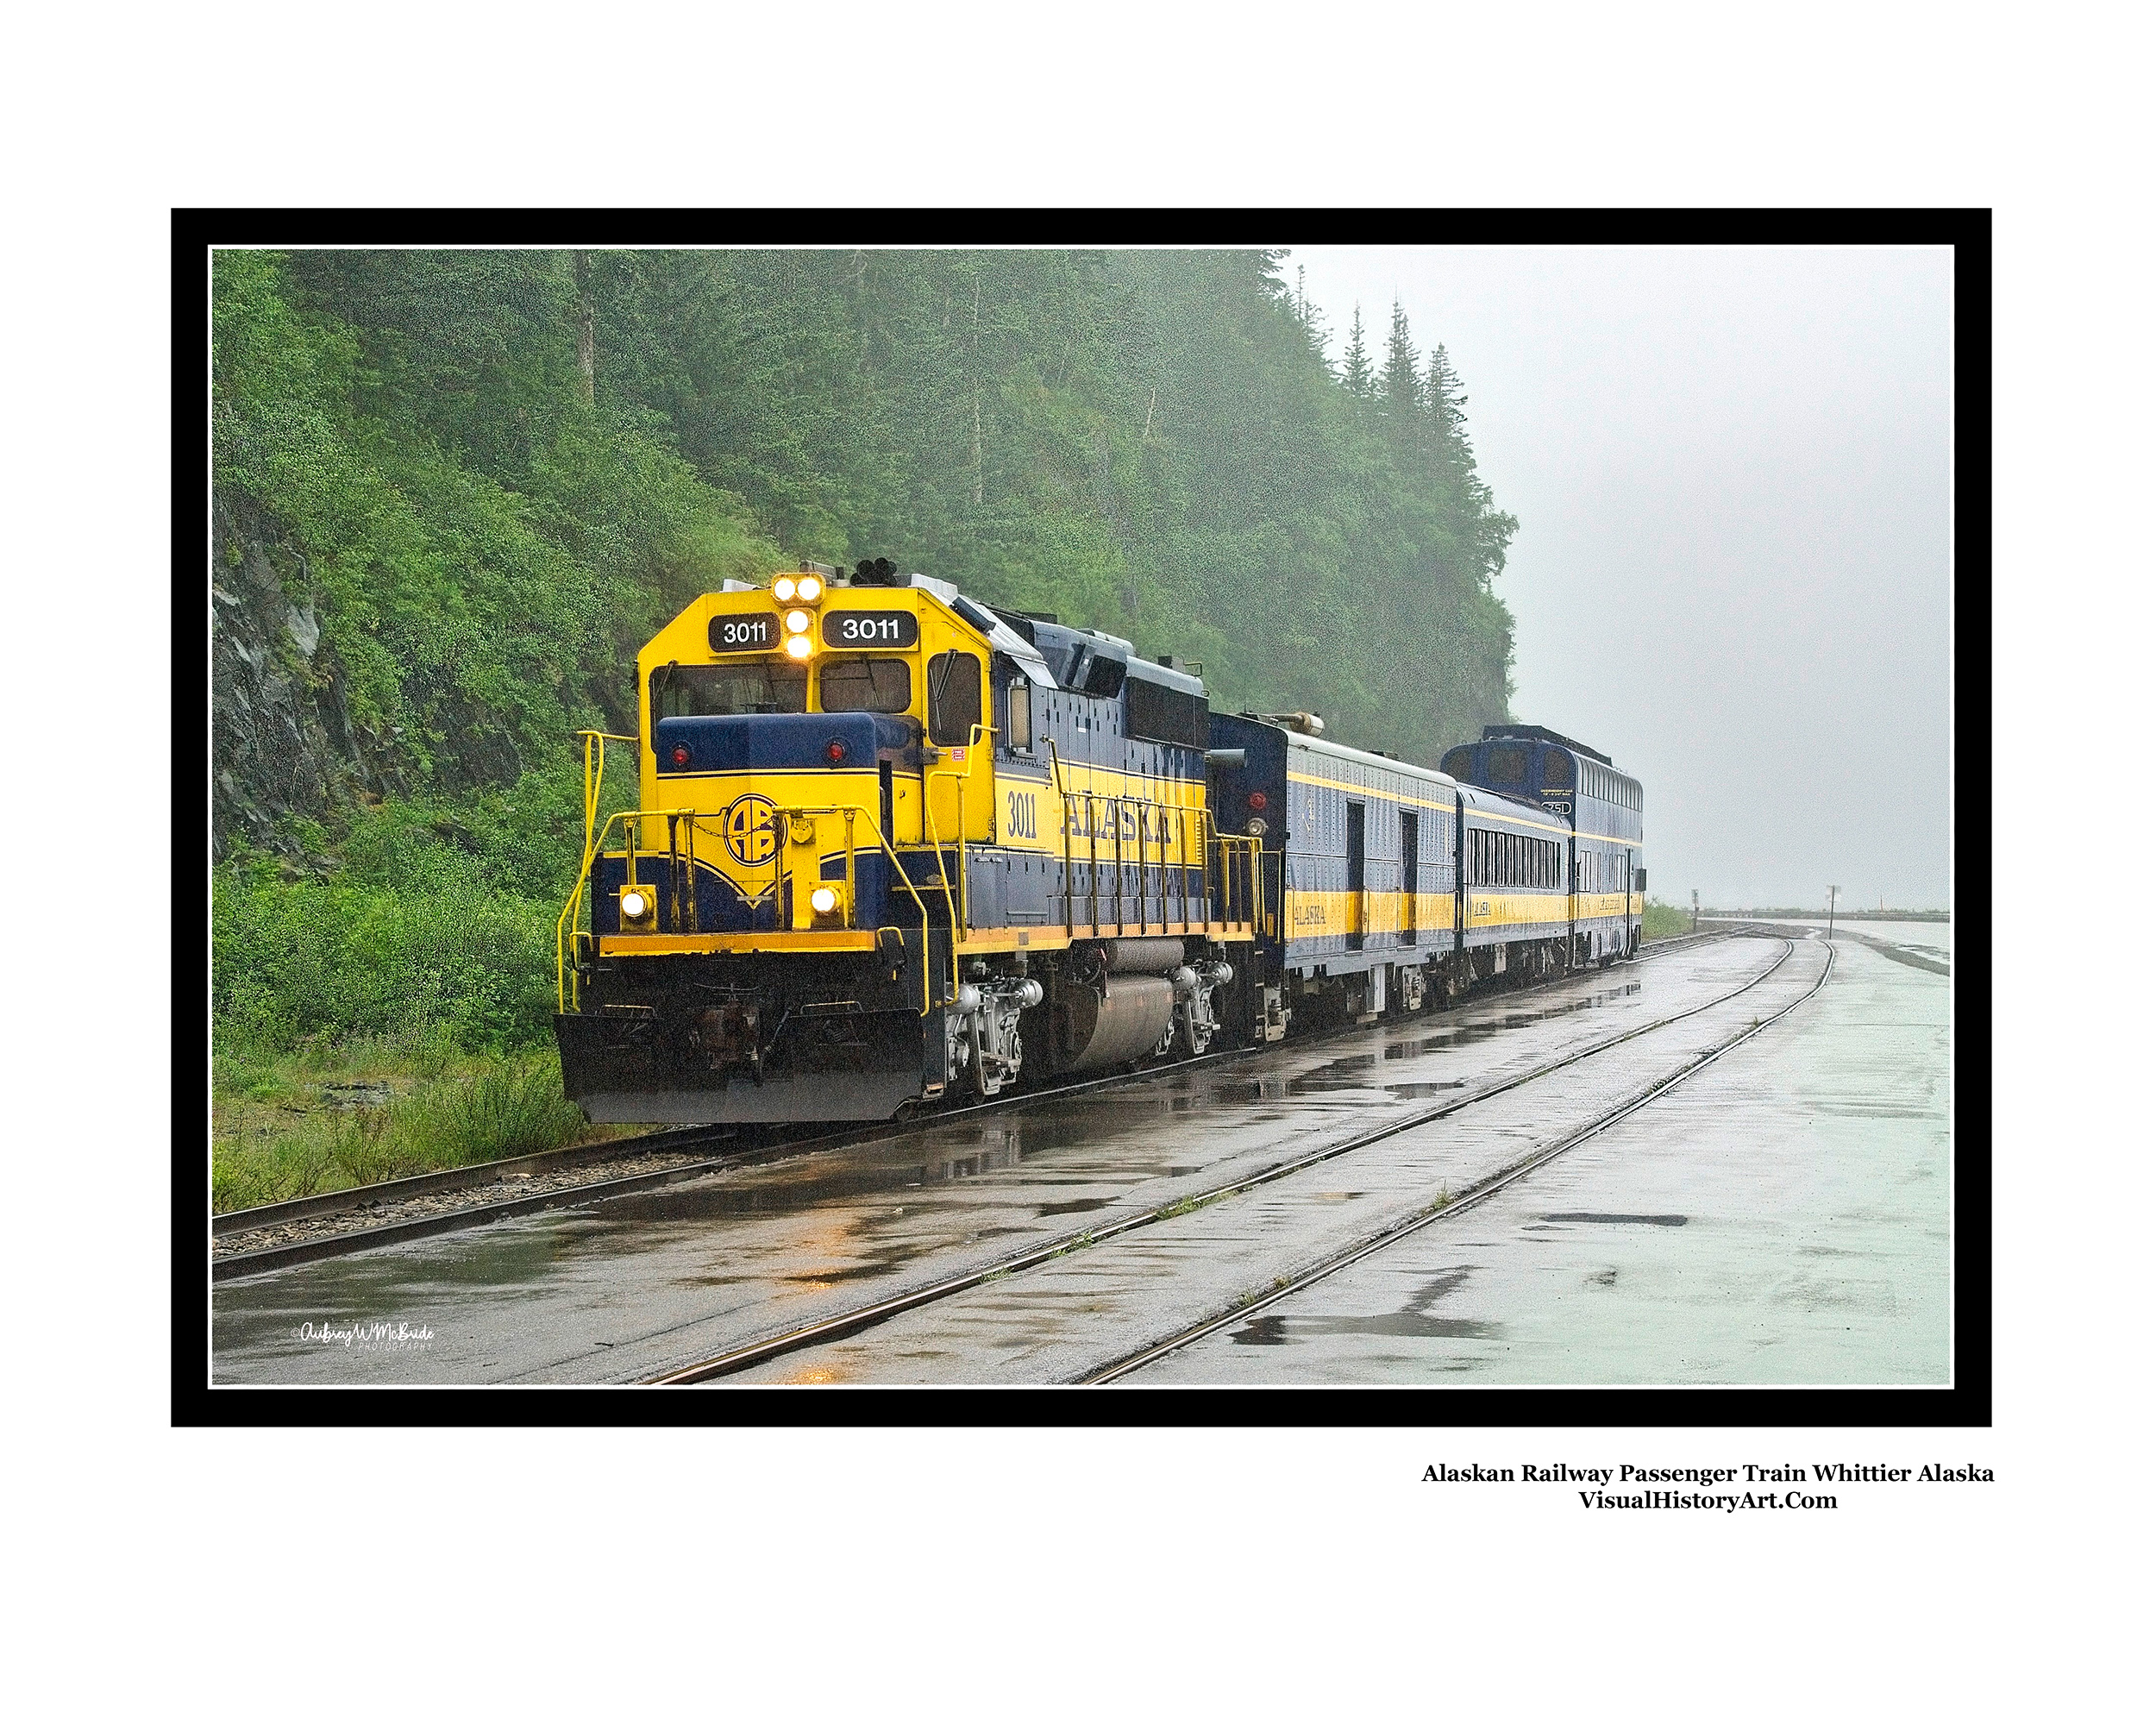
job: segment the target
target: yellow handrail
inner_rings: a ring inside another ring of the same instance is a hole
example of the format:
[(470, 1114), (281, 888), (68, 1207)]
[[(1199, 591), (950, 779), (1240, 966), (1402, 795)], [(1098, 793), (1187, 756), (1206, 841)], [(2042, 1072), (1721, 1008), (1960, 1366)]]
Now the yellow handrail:
[(605, 828), (593, 831), (603, 784), (605, 741), (636, 743), (639, 738), (586, 729), (577, 733), (584, 742), (584, 792), (585, 838), (578, 875), (565, 908), (557, 920), (557, 1010), (567, 1013), (574, 1000), (573, 968), (565, 964), (564, 948), (568, 925), (581, 903), (592, 865)]
[[(697, 828), (709, 816), (693, 809), (623, 810), (599, 820), (606, 741), (636, 743), (636, 737), (585, 730), (585, 836), (577, 879), (556, 924), (557, 1007), (566, 1013), (578, 1006), (575, 966), (568, 959), (570, 936), (601, 849), (615, 822), (636, 823), (624, 829), (633, 856), (634, 835), (647, 819), (688, 821), (689, 898), (693, 903)], [(1144, 925), (1144, 811), (1175, 806), (1181, 822), (1196, 821), (1200, 858), (1215, 845), (1220, 853), (1223, 926), (1234, 925), (1234, 858), (1244, 858), (1249, 922), (1254, 932), (1262, 927), (1263, 897), (1262, 838), (1222, 832), (1210, 808), (1192, 809), (1120, 794), (1079, 792), (1087, 805), (1093, 932), (1098, 935), (1098, 833), (1093, 805), (1103, 801), (1115, 807), (1119, 862), (1115, 888), (1119, 931), (1122, 930), (1121, 805), (1130, 802), (1138, 812), (1140, 850), (1139, 912)], [(936, 851), (940, 884), (951, 917), (951, 992), (954, 999), (959, 988), (958, 945), (968, 924), (964, 868), (964, 808), (962, 794), (958, 834), (960, 880), (953, 888), (934, 816), (931, 779), (943, 776), (971, 782), (980, 756), (971, 753), (964, 770), (934, 774), (924, 768), (924, 812), (927, 837)], [(851, 830), (856, 818), (864, 818), (895, 874), (921, 913), (924, 943), (923, 1016), (933, 1009), (927, 962), (931, 927), (926, 902), (874, 812), (862, 803), (775, 809), (777, 821), (818, 814), (839, 814)], [(1053, 738), (1044, 740), (1062, 813), (1066, 933), (1075, 934), (1070, 788)], [(847, 849), (848, 920), (858, 926), (853, 844)], [(784, 843), (775, 847), (774, 909), (786, 870)], [(975, 724), (969, 735), (969, 752), (996, 734), (994, 727)], [(1163, 824), (1161, 867), (1166, 870), (1166, 834)], [(1188, 857), (1188, 825), (1183, 825), (1182, 854)], [(1188, 926), (1188, 881), (1183, 888), (1185, 927)], [(1163, 913), (1166, 914), (1166, 882), (1163, 880)]]
[[(1054, 788), (1061, 804), (1065, 869), (1063, 880), (1066, 935), (1076, 936), (1073, 808), (1074, 800), (1084, 806), (1089, 868), (1088, 898), (1090, 930), (1096, 937), (1100, 930), (1097, 805), (1107, 805), (1115, 812), (1117, 875), (1112, 892), (1119, 932), (1124, 931), (1121, 810), (1126, 803), (1138, 812), (1140, 865), (1138, 895), (1141, 927), (1144, 925), (1144, 863), (1146, 811), (1159, 810), (1164, 818), (1160, 837), (1163, 875), (1167, 868), (1165, 813), (1172, 808), (1182, 824), (1182, 869), (1188, 867), (1190, 823), (1195, 822), (1200, 868), (1212, 848), (1218, 847), (1221, 857), (1222, 926), (1233, 925), (1234, 858), (1242, 856), (1248, 881), (1249, 924), (1255, 932), (1261, 925), (1263, 911), (1262, 837), (1221, 832), (1212, 811), (1119, 794), (1070, 789), (1055, 739), (1044, 738)], [(1189, 926), (1187, 875), (1184, 882), (1184, 926)], [(1166, 882), (1162, 888), (1163, 922), (1166, 915)], [(1205, 927), (1214, 927), (1209, 907)]]

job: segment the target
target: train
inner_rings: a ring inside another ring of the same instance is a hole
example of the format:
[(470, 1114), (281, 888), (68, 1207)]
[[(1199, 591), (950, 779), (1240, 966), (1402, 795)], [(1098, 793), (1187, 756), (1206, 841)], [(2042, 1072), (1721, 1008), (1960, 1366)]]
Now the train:
[[(1143, 656), (1122, 637), (986, 603), (879, 557), (845, 569), (814, 562), (697, 598), (639, 652), (636, 734), (585, 731), (582, 862), (556, 926), (557, 1033), (566, 1093), (595, 1122), (687, 1124), (874, 1121), (1058, 1082), (1426, 1010), (1501, 976), (1531, 980), (1611, 963), (1638, 950), (1646, 888), (1641, 785), (1601, 753), (1540, 726), (1494, 724), (1432, 768), (1330, 740), (1315, 713), (1212, 712), (1199, 666)], [(608, 745), (635, 750), (634, 802), (610, 806)]]

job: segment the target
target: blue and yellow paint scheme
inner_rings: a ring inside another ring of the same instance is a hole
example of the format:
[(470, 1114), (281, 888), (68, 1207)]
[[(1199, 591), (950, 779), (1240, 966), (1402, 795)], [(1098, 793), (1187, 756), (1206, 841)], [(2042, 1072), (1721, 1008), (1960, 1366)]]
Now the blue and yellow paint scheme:
[[(1214, 1034), (1272, 1039), (1298, 1014), (1361, 1019), (1415, 1008), (1502, 972), (1546, 975), (1635, 950), (1645, 889), (1639, 786), (1593, 751), (1532, 727), (1493, 727), (1435, 769), (1326, 741), (1311, 717), (1213, 714), (1195, 671), (1143, 659), (1120, 637), (975, 603), (947, 583), (863, 563), (850, 580), (816, 565), (699, 597), (639, 654), (636, 734), (586, 733), (586, 832), (580, 875), (558, 924), (559, 1038), (567, 1091), (596, 1120), (696, 1122), (871, 1120), (948, 1095), (988, 1095), (1020, 1079), (1201, 1053)], [(636, 755), (634, 800), (607, 804), (607, 745)]]
[[(1256, 843), (1213, 830), (1204, 768), (1204, 687), (1193, 674), (1138, 660), (1120, 639), (976, 605), (944, 582), (805, 568), (698, 598), (640, 652), (636, 737), (587, 738), (586, 864), (561, 921), (558, 1031), (570, 1093), (597, 1120), (878, 1119), (964, 1078), (986, 1095), (1015, 1076), (1030, 1039), (1045, 1067), (1080, 1070), (1134, 1041), (1210, 1033), (1209, 997), (1257, 925)], [(607, 741), (636, 752), (636, 803), (601, 818)]]
[(1603, 964), (1638, 950), (1646, 889), (1644, 839), (1644, 792), (1638, 780), (1617, 768), (1606, 755), (1541, 727), (1516, 724), (1486, 725), (1482, 739), (1449, 750), (1442, 764), (1463, 783), (1485, 787), (1514, 800), (1530, 802), (1562, 820), (1571, 830), (1569, 864), (1570, 963)]
[(1433, 987), (1452, 994), (1491, 975), (1523, 967), (1540, 975), (1635, 950), (1645, 888), (1635, 781), (1599, 768), (1582, 795), (1576, 770), (1549, 768), (1567, 789), (1563, 801), (1530, 800), (1516, 794), (1533, 775), (1525, 768), (1513, 792), (1498, 792), (1476, 776), (1484, 762), (1473, 747), (1451, 752), (1444, 772), (1332, 743), (1307, 729), (1307, 716), (1213, 715), (1214, 805), (1224, 820), (1240, 813), (1262, 837), (1264, 875), (1280, 906), (1279, 925), (1265, 925), (1255, 955), (1268, 1035), (1279, 1033), (1295, 1001), (1316, 997), (1320, 1014), (1363, 1018), (1416, 1003)]

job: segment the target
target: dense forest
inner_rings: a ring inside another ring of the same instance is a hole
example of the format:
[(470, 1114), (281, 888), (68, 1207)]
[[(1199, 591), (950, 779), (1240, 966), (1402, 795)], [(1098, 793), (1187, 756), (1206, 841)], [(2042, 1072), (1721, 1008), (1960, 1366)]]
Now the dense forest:
[[(221, 862), (216, 963), (220, 1019), (273, 1039), (361, 1032), (432, 1000), (464, 1035), (498, 1044), (542, 1034), (551, 997), (551, 912), (574, 869), (577, 726), (632, 729), (636, 646), (698, 592), (794, 561), (885, 555), (996, 604), (1056, 613), (1201, 662), (1217, 707), (1318, 710), (1339, 739), (1426, 760), (1507, 711), (1512, 620), (1493, 590), (1514, 526), (1477, 476), (1460, 386), (1440, 346), (1424, 353), (1396, 307), (1382, 338), (1356, 320), (1334, 367), (1319, 323), (1268, 252), (1263, 251), (231, 252), (217, 255), (213, 291), (215, 849)], [(439, 971), (442, 928), (497, 955), (487, 988)]]

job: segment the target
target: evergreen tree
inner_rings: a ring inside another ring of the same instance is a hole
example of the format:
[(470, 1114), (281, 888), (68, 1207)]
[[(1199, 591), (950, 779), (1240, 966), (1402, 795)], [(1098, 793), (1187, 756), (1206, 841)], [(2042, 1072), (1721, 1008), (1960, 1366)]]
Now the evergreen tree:
[(1422, 391), (1417, 350), (1412, 338), (1407, 318), (1399, 298), (1395, 298), (1382, 387), (1382, 398), (1386, 420), (1394, 431), (1396, 442), (1413, 444), (1422, 417)]
[(1442, 343), (1432, 349), (1423, 394), (1427, 416), (1433, 430), (1436, 444), (1442, 451), (1461, 451), (1471, 465), (1471, 454), (1468, 454), (1464, 428), (1465, 398)]
[(1342, 377), (1351, 395), (1358, 402), (1368, 403), (1374, 394), (1374, 378), (1365, 348), (1363, 329), (1358, 302), (1354, 309), (1348, 342), (1344, 351)]
[(573, 765), (565, 736), (579, 722), (625, 729), (636, 645), (698, 592), (789, 558), (887, 555), (1002, 605), (1055, 612), (1203, 662), (1217, 707), (1316, 708), (1336, 737), (1427, 758), (1505, 712), (1511, 619), (1490, 589), (1514, 528), (1476, 474), (1459, 386), (1440, 347), (1419, 379), (1406, 314), (1396, 303), (1381, 372), (1356, 310), (1336, 376), (1318, 311), (1275, 252), (825, 251), (238, 254), (217, 265), (215, 395), (217, 483), (278, 523), (314, 571), (324, 632), (361, 726), (379, 732), (413, 784), (454, 794)]

